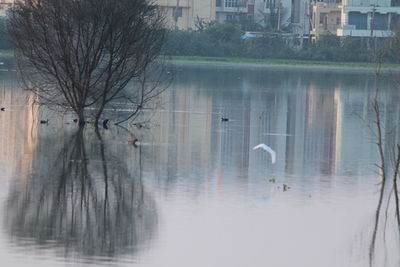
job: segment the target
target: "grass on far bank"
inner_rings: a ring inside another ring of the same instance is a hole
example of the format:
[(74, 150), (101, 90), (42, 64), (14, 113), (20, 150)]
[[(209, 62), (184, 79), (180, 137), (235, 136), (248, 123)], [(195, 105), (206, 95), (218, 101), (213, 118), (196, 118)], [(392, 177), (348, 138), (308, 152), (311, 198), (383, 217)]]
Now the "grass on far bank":
[[(375, 70), (377, 65), (375, 63), (361, 62), (338, 62), (320, 61), (277, 59), (263, 59), (247, 58), (225, 57), (188, 56), (171, 56), (167, 58), (173, 62), (182, 63), (206, 63), (225, 64), (229, 65), (236, 64), (259, 66), (266, 66), (299, 67), (318, 68), (347, 69), (351, 69), (355, 70), (359, 69), (364, 70)], [(11, 49), (0, 49), (0, 59), (7, 59), (12, 60), (15, 52)], [(382, 64), (382, 71), (391, 71), (400, 72), (400, 64)]]
[(0, 49), (0, 57), (13, 57), (14, 55), (14, 51), (11, 49)]
[[(338, 69), (342, 68), (351, 69), (363, 69), (374, 70), (377, 65), (373, 63), (361, 62), (339, 62), (317, 61), (297, 60), (275, 59), (264, 59), (242, 58), (214, 57), (188, 56), (172, 56), (168, 58), (173, 62), (179, 62), (208, 63), (231, 64), (247, 64), (264, 66), (289, 66), (317, 68), (333, 68)], [(400, 64), (383, 64), (382, 67), (383, 70), (400, 71)]]

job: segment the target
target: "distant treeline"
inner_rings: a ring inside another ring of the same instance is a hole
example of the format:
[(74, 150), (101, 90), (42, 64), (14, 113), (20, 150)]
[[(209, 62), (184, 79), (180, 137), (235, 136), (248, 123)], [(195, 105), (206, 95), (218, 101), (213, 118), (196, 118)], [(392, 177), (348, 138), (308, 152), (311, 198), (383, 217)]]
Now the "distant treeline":
[[(245, 40), (240, 39), (243, 33), (239, 28), (232, 24), (212, 24), (202, 29), (194, 31), (186, 31), (176, 30), (170, 31), (166, 42), (163, 49), (163, 54), (170, 56), (197, 56), (220, 57), (234, 57), (264, 59), (288, 59), (322, 61), (351, 62), (373, 62), (377, 50), (370, 47), (378, 48), (383, 62), (392, 63), (400, 63), (399, 46), (393, 45), (385, 45), (386, 40), (373, 40), (358, 38), (348, 38), (340, 39), (339, 37), (331, 35), (323, 36), (315, 42), (304, 42), (301, 49), (297, 40), (290, 39), (289, 35), (275, 33), (264, 34), (258, 37), (249, 38)], [(382, 54), (382, 48), (386, 49)]]

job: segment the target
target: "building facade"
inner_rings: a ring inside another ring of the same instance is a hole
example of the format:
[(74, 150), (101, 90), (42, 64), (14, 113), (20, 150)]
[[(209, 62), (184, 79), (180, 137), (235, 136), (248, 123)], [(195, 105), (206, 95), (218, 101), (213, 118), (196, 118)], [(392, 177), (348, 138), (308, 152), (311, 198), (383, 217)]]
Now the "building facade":
[[(199, 20), (206, 21), (216, 21), (220, 23), (245, 17), (253, 19), (257, 23), (264, 26), (268, 23), (267, 19), (274, 15), (277, 22), (274, 26), (278, 32), (284, 28), (290, 28), (292, 33), (302, 39), (317, 39), (320, 35), (331, 34), (343, 37), (349, 36), (358, 37), (387, 37), (392, 36), (395, 25), (400, 26), (400, 0), (156, 0), (156, 2), (166, 15), (167, 28), (187, 30), (196, 29), (196, 24)], [(11, 0), (3, 0), (4, 4)]]
[(200, 20), (209, 21), (215, 21), (222, 23), (226, 21), (237, 20), (241, 17), (253, 18), (256, 23), (265, 26), (272, 13), (277, 21), (276, 30), (280, 30), (284, 27), (291, 27), (294, 33), (303, 36), (308, 36), (310, 29), (310, 21), (311, 17), (310, 6), (310, 0), (156, 0), (159, 7), (165, 12), (167, 27), (185, 30), (195, 29), (196, 21)]
[(315, 2), (311, 4), (312, 15), (311, 26), (311, 30), (310, 34), (312, 39), (318, 39), (322, 35), (336, 35), (337, 31), (341, 24), (341, 10), (338, 3), (332, 2)]
[(341, 17), (341, 26), (337, 31), (338, 36), (369, 37), (389, 37), (393, 35), (393, 28), (395, 24), (398, 24), (400, 12), (400, 0), (343, 0), (341, 8), (342, 12)]
[(208, 21), (212, 21), (216, 20), (216, 0), (157, 0), (157, 4), (165, 14), (167, 26), (169, 28), (183, 29), (184, 30), (194, 29), (197, 19)]
[(254, 16), (254, 6), (255, 0), (216, 0), (216, 20), (221, 23), (227, 21), (238, 19), (241, 16), (248, 16), (253, 18)]

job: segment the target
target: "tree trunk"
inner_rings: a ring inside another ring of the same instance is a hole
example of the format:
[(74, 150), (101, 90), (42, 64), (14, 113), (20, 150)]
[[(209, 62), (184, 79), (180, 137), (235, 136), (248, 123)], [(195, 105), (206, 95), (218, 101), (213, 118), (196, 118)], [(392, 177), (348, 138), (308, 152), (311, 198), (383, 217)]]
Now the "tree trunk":
[(102, 104), (99, 108), (95, 116), (95, 122), (94, 122), (96, 127), (98, 126), (101, 115), (104, 109), (104, 104)]
[(85, 125), (85, 121), (84, 110), (82, 109), (83, 110), (79, 110), (77, 116), (78, 114), (78, 122), (80, 127), (84, 126)]

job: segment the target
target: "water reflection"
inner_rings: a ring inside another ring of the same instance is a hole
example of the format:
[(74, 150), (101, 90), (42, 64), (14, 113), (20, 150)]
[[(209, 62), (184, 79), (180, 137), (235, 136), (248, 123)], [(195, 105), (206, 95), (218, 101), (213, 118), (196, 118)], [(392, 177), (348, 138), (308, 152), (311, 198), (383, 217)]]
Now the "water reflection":
[[(367, 266), (377, 200), (379, 196), (379, 180), (373, 165), (377, 160), (375, 144), (365, 124), (374, 117), (367, 106), (374, 91), (373, 76), (363, 73), (345, 73), (243, 68), (186, 66), (178, 71), (174, 85), (162, 95), (164, 105), (156, 111), (149, 130), (137, 129), (141, 146), (136, 149), (127, 145), (129, 137), (112, 125), (99, 136), (94, 131), (76, 132), (74, 126), (52, 120), (49, 125), (37, 125), (29, 120), (41, 115), (27, 112), (0, 113), (0, 142), (6, 146), (1, 155), (0, 163), (6, 171), (0, 178), (10, 182), (9, 192), (0, 192), (0, 197), (8, 196), (5, 212), (6, 231), (11, 233), (14, 245), (57, 249), (66, 259), (91, 257), (90, 264), (99, 264), (103, 258), (120, 259), (132, 253), (139, 262), (129, 261), (126, 265), (161, 266)], [(385, 266), (398, 266), (398, 237), (388, 219), (385, 244), (382, 229), (378, 230), (376, 246), (376, 267), (387, 258)], [(398, 98), (389, 90), (390, 82), (386, 79), (382, 84), (382, 105), (388, 126), (399, 119)], [(266, 143), (277, 151), (277, 163), (272, 165), (268, 154), (250, 149), (258, 143)], [(271, 177), (292, 187), (285, 192), (278, 190), (271, 197)], [(10, 242), (0, 239), (0, 254), (6, 258), (12, 257), (1, 245), (7, 246)], [(229, 117), (229, 122), (221, 122), (221, 116)], [(33, 261), (38, 267), (42, 262)], [(385, 218), (383, 210), (380, 221)]]
[[(131, 254), (148, 245), (156, 230), (158, 216), (155, 203), (150, 194), (145, 191), (141, 175), (140, 152), (128, 152), (126, 146), (119, 144), (107, 146), (99, 132), (89, 129), (85, 131), (81, 129), (76, 132), (64, 130), (61, 136), (53, 133), (42, 134), (37, 142), (37, 149), (32, 160), (31, 172), (27, 175), (23, 172), (14, 174), (17, 179), (11, 186), (6, 207), (5, 224), (16, 243), (23, 246), (28, 245), (57, 248), (65, 256), (80, 255), (80, 257), (112, 257), (127, 253)], [(118, 153), (130, 153), (130, 167)]]
[(371, 101), (371, 109), (375, 119), (371, 129), (375, 136), (378, 151), (380, 156), (377, 164), (381, 178), (379, 197), (377, 205), (369, 252), (370, 266), (398, 266), (400, 263), (400, 258), (396, 250), (400, 247), (400, 219), (398, 211), (398, 177), (400, 154), (400, 124), (397, 123), (400, 121), (400, 116), (398, 104), (400, 94), (392, 87), (389, 94), (390, 98), (382, 102), (381, 95), (378, 90), (376, 98)]
[[(241, 185), (250, 184), (264, 173), (274, 176), (318, 176), (322, 182), (335, 179), (335, 175), (356, 176), (362, 173), (371, 173), (365, 166), (376, 159), (375, 148), (364, 124), (372, 116), (367, 111), (370, 97), (373, 93), (373, 76), (365, 74), (357, 74), (296, 71), (297, 72), (253, 69), (217, 68), (186, 67), (181, 69), (177, 76), (178, 81), (164, 97), (169, 109), (161, 112), (159, 118), (159, 127), (152, 130), (157, 143), (177, 144), (168, 147), (168, 151), (155, 155), (157, 164), (164, 163), (168, 169), (167, 177), (190, 177), (193, 170), (200, 169), (210, 175), (217, 175), (220, 184), (225, 176), (235, 176)], [(277, 150), (277, 165), (269, 164), (265, 154), (251, 152), (251, 147), (260, 143), (265, 143)], [(230, 118), (230, 122), (221, 122), (221, 116)]]
[[(248, 202), (258, 204), (270, 191), (272, 185), (267, 183), (269, 177), (289, 184), (292, 188), (289, 193), (282, 193), (267, 205), (254, 205), (258, 208), (273, 210), (275, 216), (282, 208), (287, 214), (278, 216), (276, 224), (271, 223), (271, 215), (267, 213), (259, 218), (248, 210), (240, 209), (239, 216), (233, 211), (228, 215), (236, 219), (239, 230), (251, 234), (256, 227), (260, 235), (272, 235), (271, 242), (241, 236), (245, 240), (257, 243), (266, 250), (278, 252), (268, 258), (258, 255), (252, 265), (261, 266), (263, 262), (283, 266), (294, 266), (300, 261), (276, 258), (284, 251), (296, 254), (304, 265), (320, 266), (324, 265), (335, 266), (368, 266), (368, 257), (375, 205), (379, 179), (375, 174), (374, 163), (377, 159), (376, 149), (366, 124), (374, 118), (369, 109), (370, 99), (374, 94), (374, 76), (363, 73), (341, 73), (273, 71), (194, 67), (181, 70), (174, 88), (164, 96), (170, 110), (160, 111), (159, 127), (152, 130), (156, 144), (169, 144), (164, 147), (157, 147), (157, 153), (153, 154), (151, 166), (158, 171), (154, 176), (162, 183), (164, 191), (184, 197), (209, 208), (202, 215), (207, 218), (217, 214), (213, 208), (222, 213), (226, 212), (214, 207), (220, 204), (241, 206)], [(278, 157), (276, 166), (271, 164), (266, 154), (251, 152), (251, 147), (259, 143), (266, 143), (276, 149)], [(398, 109), (394, 95), (387, 90), (390, 85), (388, 78), (383, 85), (383, 95), (382, 104), (385, 109)], [(254, 222), (242, 225), (240, 216), (261, 220), (267, 226), (277, 230), (282, 236), (278, 236)], [(230, 241), (228, 234), (217, 233), (211, 226), (203, 229), (203, 235), (217, 234)], [(339, 247), (344, 250), (339, 253), (344, 262), (327, 263), (337, 251)], [(252, 254), (256, 248), (247, 250), (237, 243), (237, 252)], [(210, 252), (210, 256), (196, 266), (214, 264), (206, 260), (213, 257), (222, 258)], [(215, 240), (207, 242), (203, 240), (203, 244), (218, 242), (219, 248), (228, 245), (223, 241), (219, 242)], [(221, 116), (230, 118), (229, 123), (221, 122)], [(298, 210), (302, 210), (310, 217), (298, 215)], [(234, 261), (221, 260), (226, 267)], [(303, 229), (298, 229), (298, 221), (303, 223)], [(333, 254), (325, 253), (329, 249), (336, 250)], [(383, 246), (379, 244), (379, 253), (383, 253)], [(286, 244), (289, 240), (298, 247)], [(325, 259), (318, 257), (322, 251)], [(287, 230), (296, 228), (301, 232)], [(307, 232), (308, 236), (302, 235), (301, 231)], [(318, 203), (319, 207), (309, 207)], [(244, 255), (240, 259), (250, 259)], [(282, 233), (289, 232), (291, 237)], [(390, 259), (395, 262), (396, 256)]]

